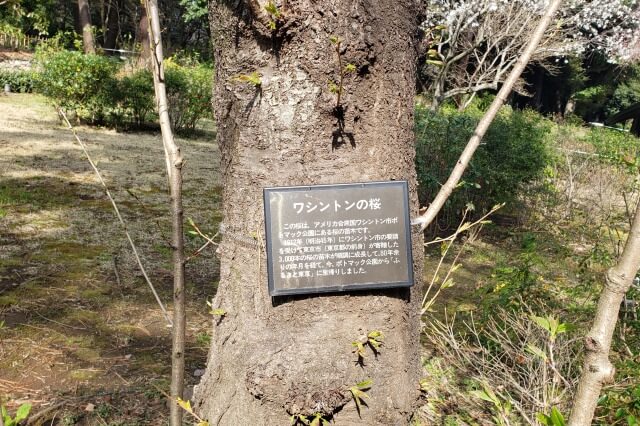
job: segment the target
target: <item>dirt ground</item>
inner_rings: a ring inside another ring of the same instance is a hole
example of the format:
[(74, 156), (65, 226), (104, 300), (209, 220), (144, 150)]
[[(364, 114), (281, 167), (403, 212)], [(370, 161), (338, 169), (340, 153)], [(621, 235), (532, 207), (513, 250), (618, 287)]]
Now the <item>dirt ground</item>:
[[(166, 423), (167, 410), (163, 392), (167, 392), (170, 367), (170, 330), (136, 264), (128, 242), (95, 175), (70, 131), (61, 125), (53, 108), (40, 96), (11, 94), (0, 96), (0, 400), (11, 412), (24, 402), (33, 404), (29, 424), (62, 425), (137, 425)], [(160, 136), (152, 133), (124, 133), (80, 126), (79, 132), (117, 201), (146, 268), (164, 303), (171, 309), (172, 278), (167, 186)], [(185, 158), (184, 213), (204, 231), (213, 234), (219, 223), (218, 155), (212, 131), (196, 139), (179, 139)], [(218, 262), (211, 249), (187, 263), (188, 334), (186, 375), (191, 386), (205, 364), (211, 321), (205, 301), (214, 295), (218, 278)], [(188, 253), (194, 252), (204, 241), (188, 234)]]
[(18, 60), (25, 61), (31, 61), (34, 56), (32, 52), (18, 51), (0, 46), (0, 61)]

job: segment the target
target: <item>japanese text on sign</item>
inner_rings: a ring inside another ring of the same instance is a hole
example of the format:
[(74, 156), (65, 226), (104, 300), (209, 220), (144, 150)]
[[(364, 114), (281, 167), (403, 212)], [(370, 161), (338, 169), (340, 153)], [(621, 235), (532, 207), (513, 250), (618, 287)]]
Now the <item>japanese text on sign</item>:
[(336, 200), (326, 203), (321, 201), (313, 202), (307, 201), (306, 203), (302, 202), (293, 203), (293, 207), (296, 211), (297, 214), (304, 213), (310, 213), (317, 210), (320, 212), (330, 211), (337, 212), (341, 210), (348, 211), (355, 208), (355, 210), (378, 210), (382, 208), (380, 198), (372, 198), (368, 200), (345, 201), (344, 206)]

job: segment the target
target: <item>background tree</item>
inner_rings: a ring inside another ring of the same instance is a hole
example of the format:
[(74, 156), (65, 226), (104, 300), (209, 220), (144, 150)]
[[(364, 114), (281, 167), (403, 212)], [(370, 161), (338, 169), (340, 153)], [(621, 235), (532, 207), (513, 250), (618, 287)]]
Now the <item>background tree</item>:
[[(465, 108), (476, 93), (490, 89), (497, 90), (516, 61), (546, 5), (546, 1), (517, 0), (513, 1), (497, 0), (438, 0), (432, 2), (428, 10), (428, 18), (423, 24), (425, 34), (426, 64), (423, 71), (429, 81), (427, 91), (433, 98), (432, 108), (437, 108), (445, 99), (464, 96), (460, 104)], [(637, 33), (630, 30), (637, 27), (640, 20), (638, 9), (622, 0), (611, 1), (599, 0), (575, 0), (565, 2), (555, 22), (546, 33), (545, 38), (533, 54), (532, 61), (554, 71), (557, 67), (553, 59), (564, 56), (580, 54), (589, 49), (601, 50), (611, 60), (627, 61), (631, 59)], [(515, 90), (527, 94), (525, 87), (521, 81)]]
[[(256, 1), (213, 2), (210, 17), (215, 49), (216, 78), (215, 105), (224, 189), (224, 236), (220, 247), (221, 261), (220, 283), (212, 306), (228, 313), (214, 325), (207, 369), (194, 396), (197, 411), (212, 424), (288, 424), (291, 416), (334, 418), (340, 424), (406, 424), (416, 405), (419, 371), (419, 311), (423, 257), (422, 234), (413, 233), (415, 287), (341, 294), (272, 298), (268, 296), (263, 239), (262, 188), (270, 186), (320, 184), (398, 179), (409, 180), (411, 216), (417, 215), (413, 122), (415, 78), (416, 38), (421, 9), (415, 0), (364, 3), (356, 0), (315, 3), (296, 1), (270, 3), (270, 13)], [(378, 356), (368, 355), (363, 366), (359, 366), (351, 344), (376, 329), (386, 336)], [(367, 378), (373, 381), (359, 413), (348, 389)], [(344, 78), (340, 105), (328, 82), (339, 79), (338, 62), (356, 69)], [(254, 72), (261, 77), (250, 84), (241, 82)]]
[(88, 0), (78, 0), (78, 8), (79, 26), (81, 30), (83, 39), (83, 49), (85, 53), (95, 53), (95, 44), (93, 34), (93, 30), (91, 24), (91, 18), (90, 13), (89, 4)]
[(524, 69), (533, 56), (546, 32), (550, 22), (561, 4), (561, 0), (553, 0), (544, 11), (543, 16), (538, 21), (525, 47), (515, 60), (513, 67), (504, 84), (476, 127), (473, 133), (446, 181), (442, 186), (424, 213), (415, 219), (412, 223), (419, 225), (421, 232), (432, 223), (453, 192), (458, 186), (460, 181), (476, 150), (499, 111), (506, 101)]
[(107, 49), (107, 53), (111, 53), (110, 49), (115, 49), (118, 37), (120, 34), (120, 24), (119, 19), (121, 11), (121, 1), (115, 0), (110, 0), (104, 1), (101, 2), (101, 16), (103, 40), (103, 47)]
[(61, 31), (74, 30), (78, 11), (78, 3), (74, 0), (45, 0), (41, 1), (31, 0), (13, 0), (0, 8), (0, 30), (5, 33), (10, 32), (17, 32), (30, 35), (39, 35), (43, 36), (52, 35)]
[(151, 54), (149, 24), (148, 11), (144, 6), (140, 11), (137, 29), (135, 37), (136, 44), (140, 47), (140, 54), (138, 58), (138, 66), (146, 67), (150, 67)]
[[(136, 0), (58, 0), (12, 0), (0, 7), (0, 33), (20, 35), (58, 36), (63, 38), (65, 47), (74, 47), (73, 35), (77, 29), (83, 35), (83, 39), (90, 34), (83, 29), (93, 26), (91, 35), (94, 47), (102, 47), (106, 49), (121, 49), (130, 51), (145, 48), (148, 44), (144, 35), (140, 30), (141, 23), (147, 23), (141, 2)], [(172, 55), (179, 51), (183, 54), (196, 54), (205, 60), (210, 58), (209, 33), (206, 15), (206, 5), (199, 0), (162, 0), (159, 5), (161, 17), (165, 30), (163, 34), (167, 41), (168, 54)], [(149, 58), (149, 51), (144, 51), (142, 57)]]

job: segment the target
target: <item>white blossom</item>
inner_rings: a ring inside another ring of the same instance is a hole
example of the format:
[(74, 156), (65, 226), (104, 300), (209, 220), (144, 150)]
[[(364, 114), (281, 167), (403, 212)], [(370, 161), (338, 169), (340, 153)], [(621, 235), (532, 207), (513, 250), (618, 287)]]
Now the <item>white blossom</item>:
[[(528, 40), (533, 29), (549, 4), (549, 0), (431, 0), (425, 21), (422, 26), (425, 32), (429, 56), (430, 71), (433, 83), (432, 91), (437, 102), (447, 97), (496, 87), (504, 79)], [(532, 61), (549, 66), (554, 63), (552, 59), (581, 54), (589, 50), (596, 50), (603, 53), (610, 62), (627, 62), (640, 60), (640, 9), (636, 0), (566, 0), (533, 56)], [(517, 90), (524, 92), (522, 84)]]
[[(640, 10), (636, 0), (629, 1), (617, 0), (567, 0), (556, 18), (555, 26), (575, 40), (569, 47), (557, 46), (560, 55), (571, 53), (580, 53), (587, 49), (600, 47), (610, 60), (620, 61), (638, 51), (636, 47), (640, 30)], [(548, 0), (432, 0), (427, 12), (428, 16), (422, 27), (427, 28), (442, 25), (449, 29), (457, 26), (460, 22), (464, 22), (465, 28), (469, 27), (476, 28), (496, 20), (497, 15), (504, 15), (518, 9), (525, 11), (533, 15), (541, 15), (549, 4)]]

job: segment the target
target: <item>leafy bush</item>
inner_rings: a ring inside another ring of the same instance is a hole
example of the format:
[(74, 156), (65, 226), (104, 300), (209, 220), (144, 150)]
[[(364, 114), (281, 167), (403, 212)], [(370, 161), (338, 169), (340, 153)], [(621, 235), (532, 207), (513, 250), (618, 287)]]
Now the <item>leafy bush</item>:
[[(637, 382), (637, 372), (640, 367), (640, 364), (630, 360), (625, 363), (617, 363), (616, 367), (617, 377), (626, 377), (630, 384), (627, 386), (613, 386), (603, 391), (603, 395), (599, 398), (596, 415), (600, 420), (602, 424), (614, 425), (615, 424), (631, 426), (640, 424), (640, 386)], [(622, 374), (620, 371), (622, 366)], [(619, 379), (620, 382), (624, 381)]]
[(165, 63), (165, 74), (170, 118), (172, 126), (176, 131), (193, 131), (199, 120), (211, 116), (212, 82), (213, 73), (211, 68), (202, 64), (190, 64), (182, 65), (169, 58)]
[(132, 74), (123, 76), (119, 82), (119, 98), (126, 115), (130, 117), (136, 126), (141, 126), (146, 122), (150, 114), (154, 109), (155, 105), (153, 79), (151, 72), (145, 69), (141, 69)]
[[(448, 380), (434, 381), (430, 378), (423, 379), (421, 386), (431, 404), (432, 410), (428, 424), (444, 424), (439, 421), (444, 415), (457, 414), (467, 415), (464, 424), (479, 424), (510, 425), (534, 424), (533, 419), (543, 420), (550, 413), (568, 413), (570, 405), (569, 393), (578, 372), (575, 367), (581, 344), (573, 336), (572, 327), (560, 321), (560, 316), (543, 304), (528, 305), (523, 303), (518, 309), (507, 309), (500, 306), (492, 308), (492, 313), (484, 323), (478, 322), (472, 315), (460, 325), (460, 315), (443, 322), (432, 317), (427, 320), (424, 335), (437, 355), (428, 362), (449, 374)], [(456, 400), (455, 404), (436, 404), (444, 394), (447, 401)]]
[(51, 99), (56, 106), (63, 108), (77, 111), (79, 116), (95, 121), (104, 115), (106, 109), (113, 100), (112, 94), (116, 86), (115, 75), (120, 65), (110, 58), (93, 54), (86, 54), (76, 51), (62, 51), (50, 52), (37, 56), (41, 71), (39, 75), (37, 87), (39, 92)]
[(48, 56), (67, 50), (73, 50), (82, 51), (82, 35), (77, 33), (74, 31), (58, 31), (52, 36), (40, 41), (36, 47), (36, 57), (41, 60)]
[(601, 161), (626, 169), (633, 175), (637, 174), (640, 167), (640, 139), (631, 134), (626, 132), (601, 128), (594, 128), (587, 134), (586, 141), (593, 146)]
[(12, 24), (13, 23), (6, 22), (6, 17), (3, 17), (2, 22), (0, 22), (0, 33), (6, 35), (15, 37), (19, 37), (24, 36), (24, 33), (21, 28), (18, 27)]
[[(76, 111), (78, 117), (89, 121), (115, 127), (140, 127), (150, 121), (155, 105), (152, 73), (144, 68), (128, 74), (119, 74), (120, 68), (119, 63), (112, 58), (75, 51), (61, 50), (61, 43), (51, 43), (44, 45), (36, 54), (40, 72), (37, 82), (37, 89), (52, 100), (55, 105), (65, 109)], [(169, 58), (165, 63), (165, 77), (171, 123), (175, 131), (192, 131), (200, 119), (211, 116), (211, 108), (212, 68), (199, 63), (197, 58), (177, 59)]]
[(611, 99), (606, 105), (606, 111), (608, 116), (613, 115), (639, 102), (640, 102), (640, 79), (634, 79), (617, 87)]
[(613, 89), (608, 85), (599, 85), (585, 88), (575, 94), (576, 106), (575, 110), (576, 114), (582, 117), (586, 121), (599, 120), (602, 110), (610, 97)]
[[(547, 140), (553, 124), (534, 111), (516, 111), (504, 107), (489, 129), (464, 175), (464, 179), (446, 203), (440, 218), (440, 224), (449, 225), (457, 219), (468, 203), (472, 203), (478, 211), (484, 211), (501, 202), (513, 202), (523, 185), (540, 177), (551, 158)], [(417, 153), (416, 162), (419, 184), (419, 196), (422, 205), (427, 205), (434, 197), (451, 172), (482, 114), (478, 108), (471, 108), (463, 112), (446, 106), (436, 113), (418, 105), (416, 109), (416, 143)]]
[(37, 75), (34, 71), (20, 70), (0, 70), (0, 87), (4, 87), (8, 83), (12, 92), (27, 93), (32, 92), (36, 82)]
[[(165, 78), (171, 124), (175, 131), (193, 131), (200, 119), (211, 116), (211, 103), (212, 69), (193, 60), (186, 63), (180, 63), (171, 58), (165, 61)], [(119, 84), (119, 97), (118, 104), (132, 123), (139, 127), (145, 123), (155, 108), (155, 100), (152, 73), (144, 68), (131, 74), (121, 77)]]

